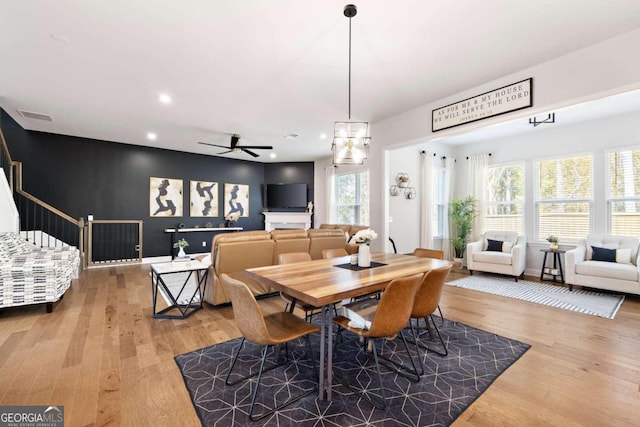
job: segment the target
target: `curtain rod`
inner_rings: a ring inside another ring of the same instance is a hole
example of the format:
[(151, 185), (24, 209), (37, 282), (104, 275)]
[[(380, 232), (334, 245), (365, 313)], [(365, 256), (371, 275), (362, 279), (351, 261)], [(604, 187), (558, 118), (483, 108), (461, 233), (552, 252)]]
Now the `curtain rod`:
[[(488, 156), (492, 156), (492, 153), (488, 153)], [(469, 156), (467, 156), (466, 158), (468, 161), (469, 157)]]
[[(420, 153), (421, 154), (426, 154), (426, 151), (425, 150), (421, 150)], [(446, 159), (446, 156), (442, 156), (441, 158), (442, 160)], [(434, 158), (437, 154), (438, 153), (433, 153)]]

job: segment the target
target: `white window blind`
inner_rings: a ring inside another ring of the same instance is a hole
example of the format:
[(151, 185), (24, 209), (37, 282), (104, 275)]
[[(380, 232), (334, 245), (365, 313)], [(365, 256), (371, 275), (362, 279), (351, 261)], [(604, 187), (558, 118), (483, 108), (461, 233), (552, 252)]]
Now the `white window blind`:
[(574, 157), (569, 157), (538, 161), (535, 165), (536, 184), (535, 189), (536, 221), (536, 235), (538, 240), (545, 240), (549, 235), (557, 236), (562, 243), (575, 243), (578, 239), (586, 237), (591, 231), (591, 224), (593, 200), (592, 178), (593, 174), (593, 159), (592, 154)]
[(524, 162), (512, 165), (492, 166), (488, 168), (486, 207), (485, 228), (489, 230), (515, 231), (519, 234), (524, 234)]
[(627, 236), (640, 237), (640, 149), (630, 149), (607, 153), (607, 161), (608, 183), (607, 193), (608, 215), (608, 230), (610, 234)]
[(369, 225), (369, 171), (359, 172), (340, 175), (336, 175), (335, 179), (336, 217), (338, 223), (347, 224), (354, 224)]

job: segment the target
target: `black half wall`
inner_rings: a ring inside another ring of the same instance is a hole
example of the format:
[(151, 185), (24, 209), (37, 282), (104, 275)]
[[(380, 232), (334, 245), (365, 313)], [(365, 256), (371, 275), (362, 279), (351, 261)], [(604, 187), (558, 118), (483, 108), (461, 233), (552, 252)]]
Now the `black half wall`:
[[(166, 228), (172, 228), (181, 223), (188, 228), (196, 226), (204, 227), (209, 222), (215, 227), (224, 222), (224, 188), (226, 183), (247, 185), (249, 189), (249, 216), (241, 218), (236, 224), (247, 230), (264, 229), (263, 203), (265, 183), (304, 183), (308, 186), (309, 200), (313, 200), (314, 162), (276, 163), (262, 163), (238, 160), (54, 134), (25, 130), (4, 111), (0, 109), (0, 123), (13, 160), (23, 162), (23, 189), (76, 219), (93, 215), (95, 219), (144, 220), (143, 257), (170, 255), (170, 236), (162, 231)], [(150, 177), (182, 180), (183, 190), (182, 199), (183, 215), (179, 217), (152, 217), (150, 211), (157, 209), (157, 189), (150, 190)], [(217, 198), (218, 217), (190, 217), (190, 181), (217, 182), (212, 194)], [(184, 233), (190, 244), (189, 253), (209, 252), (212, 233)], [(206, 247), (201, 246), (206, 240)]]

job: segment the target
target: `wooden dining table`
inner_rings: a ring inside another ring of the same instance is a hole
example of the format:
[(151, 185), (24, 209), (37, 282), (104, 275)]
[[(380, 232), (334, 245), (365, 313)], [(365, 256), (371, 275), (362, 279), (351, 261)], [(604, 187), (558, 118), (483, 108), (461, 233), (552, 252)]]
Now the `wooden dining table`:
[(373, 253), (371, 257), (372, 265), (369, 269), (351, 266), (349, 256), (323, 260), (318, 260), (248, 269), (245, 273), (255, 280), (278, 291), (284, 292), (294, 299), (321, 308), (320, 373), (319, 383), (320, 399), (332, 400), (332, 375), (333, 341), (331, 324), (332, 320), (331, 308), (335, 304), (344, 300), (383, 290), (391, 280), (429, 271), (450, 265), (450, 261), (417, 257), (410, 255), (379, 253)]

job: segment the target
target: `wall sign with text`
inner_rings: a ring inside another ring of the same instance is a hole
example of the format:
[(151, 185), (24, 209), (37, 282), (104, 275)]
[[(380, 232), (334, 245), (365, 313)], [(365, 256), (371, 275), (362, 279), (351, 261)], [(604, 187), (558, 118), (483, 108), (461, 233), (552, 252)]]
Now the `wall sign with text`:
[(525, 80), (502, 87), (434, 110), (432, 110), (432, 131), (434, 132), (473, 122), (518, 110), (531, 107), (533, 105), (532, 96), (532, 77)]

